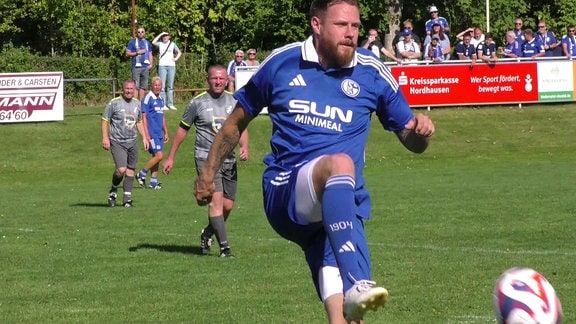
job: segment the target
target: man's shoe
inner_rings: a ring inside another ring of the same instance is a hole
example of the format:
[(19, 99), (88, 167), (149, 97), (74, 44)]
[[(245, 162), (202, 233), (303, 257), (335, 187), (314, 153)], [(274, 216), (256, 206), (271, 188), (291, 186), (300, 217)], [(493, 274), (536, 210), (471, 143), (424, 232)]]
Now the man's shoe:
[(348, 322), (355, 321), (359, 321), (363, 319), (364, 315), (367, 310), (377, 310), (377, 308), (384, 305), (388, 298), (388, 291), (382, 287), (375, 287), (375, 282), (367, 280), (357, 281), (345, 294), (344, 299), (344, 309), (345, 317)]
[(221, 248), (220, 255), (221, 258), (233, 258), (234, 256), (231, 251), (229, 247), (225, 247), (227, 248)]
[(150, 185), (149, 187), (150, 189), (154, 189), (157, 190), (162, 189), (162, 187), (161, 183), (157, 183), (156, 186), (154, 186)]
[(171, 110), (178, 110), (176, 109), (178, 108), (173, 105), (167, 107)]
[(146, 189), (146, 178), (142, 178), (138, 175), (137, 174), (136, 178), (139, 185), (144, 189)]
[(168, 110), (170, 109), (166, 106), (164, 106), (163, 105), (162, 110)]
[(123, 205), (125, 208), (129, 208), (133, 207), (133, 201), (131, 200), (129, 200), (125, 202), (124, 201)]
[(117, 193), (115, 192), (110, 192), (108, 198), (108, 203), (109, 207), (115, 207), (116, 205)]
[(206, 255), (210, 254), (210, 249), (213, 242), (211, 237), (205, 237), (204, 232), (204, 230), (202, 230), (200, 238), (200, 244), (202, 252), (202, 254)]

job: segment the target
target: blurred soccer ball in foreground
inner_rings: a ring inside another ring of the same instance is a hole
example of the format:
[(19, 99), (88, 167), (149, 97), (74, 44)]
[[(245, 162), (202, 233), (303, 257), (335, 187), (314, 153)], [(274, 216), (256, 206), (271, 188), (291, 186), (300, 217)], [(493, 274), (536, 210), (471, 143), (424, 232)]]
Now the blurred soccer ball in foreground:
[(562, 317), (562, 311), (560, 302), (553, 287), (544, 276), (532, 269), (528, 268), (512, 268), (503, 273), (496, 283), (493, 294), (494, 304), (497, 319), (500, 324), (560, 324)]

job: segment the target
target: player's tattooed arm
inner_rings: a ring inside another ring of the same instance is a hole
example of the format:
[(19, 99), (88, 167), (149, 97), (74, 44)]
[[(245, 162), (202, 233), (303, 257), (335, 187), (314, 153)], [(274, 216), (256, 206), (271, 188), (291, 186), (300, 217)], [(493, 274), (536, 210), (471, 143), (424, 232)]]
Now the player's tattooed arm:
[(422, 114), (418, 114), (406, 124), (403, 130), (396, 132), (398, 138), (407, 149), (415, 153), (421, 153), (425, 151), (427, 147), (431, 136), (434, 134), (435, 130), (434, 124), (428, 116)]

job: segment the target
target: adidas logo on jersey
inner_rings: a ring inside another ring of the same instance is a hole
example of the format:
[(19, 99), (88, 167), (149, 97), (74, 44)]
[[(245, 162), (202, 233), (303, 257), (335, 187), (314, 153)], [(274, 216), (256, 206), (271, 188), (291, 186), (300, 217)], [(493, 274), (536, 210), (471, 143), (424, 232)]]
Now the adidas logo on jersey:
[(353, 243), (349, 241), (346, 242), (346, 243), (342, 245), (338, 252), (340, 253), (345, 252), (355, 252), (355, 248)]
[(301, 74), (298, 74), (289, 84), (289, 86), (307, 86), (307, 85), (303, 78)]

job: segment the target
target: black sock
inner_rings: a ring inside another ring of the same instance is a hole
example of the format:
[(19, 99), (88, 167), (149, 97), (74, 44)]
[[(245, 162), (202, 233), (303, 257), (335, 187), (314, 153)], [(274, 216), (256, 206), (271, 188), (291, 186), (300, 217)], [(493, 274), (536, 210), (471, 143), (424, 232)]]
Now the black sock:
[(130, 200), (131, 200), (131, 191), (133, 187), (134, 181), (134, 176), (125, 176), (124, 183), (123, 181), (124, 200), (122, 201), (126, 202)]
[(220, 248), (227, 248), (229, 244), (228, 243), (226, 230), (225, 225), (224, 217), (222, 216), (215, 216), (213, 217), (209, 217), (210, 223), (210, 225), (213, 229), (217, 239), (220, 246)]

